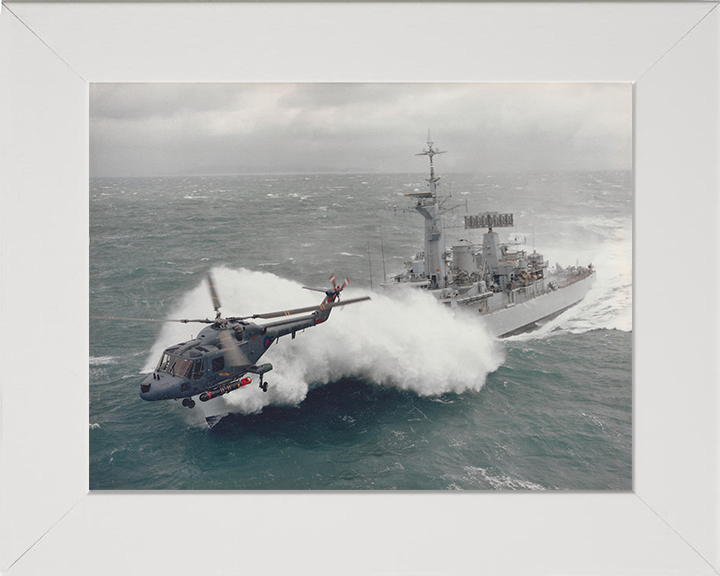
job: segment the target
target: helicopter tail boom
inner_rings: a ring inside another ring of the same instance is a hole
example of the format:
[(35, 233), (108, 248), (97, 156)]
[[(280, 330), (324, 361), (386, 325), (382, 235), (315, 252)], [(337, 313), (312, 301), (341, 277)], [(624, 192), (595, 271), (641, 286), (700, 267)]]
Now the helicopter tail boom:
[(242, 319), (252, 318), (269, 319), (288, 316), (310, 312), (327, 310), (337, 306), (340, 306), (370, 299), (371, 298), (368, 296), (347, 300), (327, 303), (325, 301), (320, 305), (269, 313), (251, 315), (253, 316), (243, 317)]
[(341, 306), (371, 299), (366, 295), (365, 297), (356, 298), (308, 308), (289, 311), (289, 314), (295, 314), (303, 312), (313, 312), (312, 314), (295, 318), (282, 320), (264, 325), (263, 327), (266, 331), (267, 336), (273, 341), (285, 335), (292, 334), (294, 339), (296, 333), (325, 322), (328, 318), (332, 309), (337, 306)]

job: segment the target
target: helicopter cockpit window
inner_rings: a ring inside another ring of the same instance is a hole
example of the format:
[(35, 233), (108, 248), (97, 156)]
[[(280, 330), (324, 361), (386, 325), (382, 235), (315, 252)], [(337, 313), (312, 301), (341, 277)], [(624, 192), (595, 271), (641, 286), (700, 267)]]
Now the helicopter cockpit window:
[(160, 360), (156, 369), (157, 371), (161, 371), (165, 372), (170, 364), (172, 358), (171, 356), (167, 354), (163, 354), (163, 355)]
[(189, 359), (185, 359), (166, 354), (163, 354), (157, 369), (159, 371), (168, 373), (172, 375), (189, 378), (191, 374), (193, 366), (193, 361)]
[(202, 376), (202, 360), (195, 360), (195, 361), (192, 379), (196, 380), (200, 379)]

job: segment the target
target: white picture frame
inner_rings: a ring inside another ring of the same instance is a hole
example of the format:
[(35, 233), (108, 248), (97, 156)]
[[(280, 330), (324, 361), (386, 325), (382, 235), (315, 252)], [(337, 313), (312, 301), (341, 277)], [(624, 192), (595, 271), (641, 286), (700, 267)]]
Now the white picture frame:
[[(720, 11), (717, 2), (617, 3), (458, 3), (278, 4), (264, 3), (96, 4), (7, 2), (0, 13), (0, 362), (2, 445), (0, 489), (0, 570), (8, 574), (344, 574), (348, 575), (575, 574), (717, 574), (720, 570), (720, 445), (718, 435), (718, 260), (719, 54)], [(635, 87), (634, 325), (633, 491), (625, 493), (328, 493), (308, 492), (88, 493), (88, 85), (93, 82), (157, 82), (550, 81), (632, 82)]]

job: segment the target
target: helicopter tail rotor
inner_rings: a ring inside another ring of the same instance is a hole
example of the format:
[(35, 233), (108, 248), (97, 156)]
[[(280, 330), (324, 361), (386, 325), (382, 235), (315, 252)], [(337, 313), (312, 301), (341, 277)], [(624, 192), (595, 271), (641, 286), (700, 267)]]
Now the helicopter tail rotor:
[(331, 274), (329, 278), (333, 288), (316, 288), (303, 286), (304, 289), (326, 293), (326, 300), (322, 303), (331, 303), (339, 299), (339, 294), (349, 283), (349, 278), (346, 277), (341, 284), (337, 284), (335, 275)]
[(349, 284), (349, 278), (345, 278), (342, 284), (340, 284), (336, 283), (336, 278), (334, 274), (332, 274), (329, 278), (333, 286), (336, 290), (341, 290)]
[(332, 294), (328, 294), (327, 302), (330, 303), (334, 301), (339, 298), (340, 293), (349, 283), (349, 278), (345, 278), (342, 284), (336, 283), (335, 275), (333, 273), (330, 277), (330, 280), (333, 286)]

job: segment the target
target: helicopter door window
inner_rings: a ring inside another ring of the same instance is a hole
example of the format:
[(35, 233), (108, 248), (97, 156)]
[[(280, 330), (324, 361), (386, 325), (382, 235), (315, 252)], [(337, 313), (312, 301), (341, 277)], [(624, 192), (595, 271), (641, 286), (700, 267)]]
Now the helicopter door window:
[(220, 356), (212, 360), (212, 370), (213, 372), (217, 372), (223, 369), (224, 367), (224, 356)]
[(202, 360), (195, 360), (194, 367), (193, 376), (191, 377), (195, 380), (199, 380), (202, 376)]

